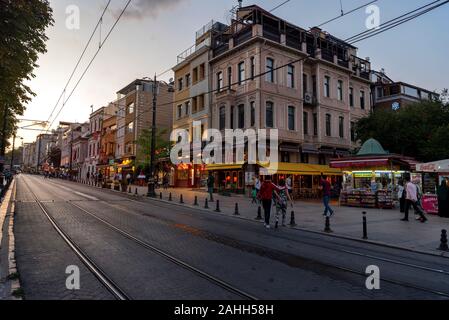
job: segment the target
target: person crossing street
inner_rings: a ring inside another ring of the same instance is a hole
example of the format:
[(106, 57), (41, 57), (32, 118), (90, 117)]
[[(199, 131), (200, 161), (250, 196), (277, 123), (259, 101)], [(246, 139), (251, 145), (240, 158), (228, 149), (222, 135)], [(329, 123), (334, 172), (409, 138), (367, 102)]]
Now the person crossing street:
[(420, 218), (420, 222), (424, 223), (428, 220), (427, 219), (424, 215), (423, 211), (419, 208), (418, 203), (418, 190), (415, 184), (410, 181), (410, 178), (406, 178), (406, 183), (405, 187), (406, 193), (405, 212), (405, 216), (401, 221), (409, 222), (409, 213), (410, 207), (413, 207), (415, 211), (419, 214)]
[(271, 209), (272, 205), (273, 193), (274, 191), (278, 191), (279, 189), (277, 186), (272, 183), (271, 178), (272, 177), (267, 176), (261, 186), (260, 193), (259, 197), (260, 197), (264, 211), (265, 219), (265, 227), (270, 230)]

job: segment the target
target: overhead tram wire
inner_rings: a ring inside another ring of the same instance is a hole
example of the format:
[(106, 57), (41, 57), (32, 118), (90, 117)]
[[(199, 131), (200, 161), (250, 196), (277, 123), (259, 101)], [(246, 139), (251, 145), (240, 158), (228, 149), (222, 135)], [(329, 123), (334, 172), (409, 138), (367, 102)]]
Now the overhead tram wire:
[[(266, 71), (257, 75), (253, 76), (255, 77), (245, 79), (240, 82), (236, 82), (231, 84), (231, 86), (235, 86), (245, 82), (255, 80), (253, 79), (258, 78), (270, 73), (284, 68), (290, 65), (306, 60), (310, 58), (309, 54), (308, 56), (295, 60), (283, 65), (279, 66), (275, 68), (271, 71)], [(165, 106), (169, 106), (175, 104), (184, 102), (190, 98), (194, 98), (192, 97), (187, 97), (189, 98), (182, 99), (168, 103), (166, 103), (158, 105), (160, 107)], [(214, 89), (204, 93), (205, 94), (210, 94), (214, 93), (219, 92), (225, 88), (221, 88), (219, 89)], [(370, 38), (375, 36), (382, 32), (377, 32), (374, 34), (369, 35), (365, 38)], [(150, 112), (152, 110), (142, 112), (139, 116), (139, 117), (146, 113)], [(420, 15), (427, 13), (437, 8), (437, 7), (435, 7), (430, 10), (425, 12)], [(449, 2), (449, 0), (444, 1), (441, 5), (437, 6), (439, 7), (440, 6)], [(117, 130), (127, 127), (125, 126), (121, 127), (120, 126)], [(403, 15), (393, 19), (394, 20), (404, 16)], [(410, 12), (416, 12), (416, 10), (414, 10)], [(379, 31), (381, 30), (377, 30), (375, 31)], [(413, 19), (408, 20), (409, 21)]]
[[(101, 50), (122, 17), (126, 10), (129, 6), (132, 0), (128, 0), (127, 4), (125, 6), (122, 10), (120, 14), (117, 18), (115, 22), (107, 34), (102, 43), (100, 43), (99, 47), (87, 66), (79, 79), (69, 95), (60, 109), (51, 123), (48, 128), (51, 128), (54, 123), (70, 99), (77, 88), (89, 69)], [(48, 133), (49, 129), (47, 129)]]
[(68, 86), (70, 83), (87, 50), (95, 34), (102, 22), (104, 16), (112, 0), (109, 0), (100, 17), (95, 27), (78, 60), (62, 92), (50, 114), (50, 115), (47, 120), (47, 122), (49, 122), (58, 106), (66, 91)]
[(367, 3), (357, 7), (351, 10), (331, 19), (324, 22), (318, 25), (317, 26), (317, 27), (321, 27), (332, 22), (337, 20), (343, 17), (359, 10), (378, 1), (379, 0), (374, 0)]
[(419, 17), (440, 7), (449, 3), (449, 0), (447, 0), (443, 2), (433, 6), (406, 18), (404, 18), (392, 24), (385, 26), (380, 30), (376, 29), (371, 30), (372, 32), (368, 35), (363, 36), (350, 41), (351, 44), (353, 44), (364, 40), (370, 38), (370, 37), (375, 35), (380, 34), (407, 22), (415, 19)]

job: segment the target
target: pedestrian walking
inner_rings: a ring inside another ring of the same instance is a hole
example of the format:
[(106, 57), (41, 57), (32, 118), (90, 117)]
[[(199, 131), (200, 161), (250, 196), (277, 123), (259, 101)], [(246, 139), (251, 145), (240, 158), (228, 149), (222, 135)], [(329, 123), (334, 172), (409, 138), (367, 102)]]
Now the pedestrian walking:
[(270, 230), (271, 208), (272, 206), (273, 192), (278, 190), (278, 187), (273, 184), (271, 180), (271, 177), (267, 176), (266, 176), (264, 181), (261, 185), (261, 187), (259, 193), (259, 198), (261, 199), (265, 217), (265, 227)]
[(413, 207), (415, 211), (419, 214), (421, 223), (426, 223), (427, 219), (424, 215), (423, 211), (419, 208), (417, 204), (418, 202), (417, 188), (415, 184), (410, 181), (410, 178), (406, 178), (405, 190), (406, 192), (405, 213), (405, 217), (400, 221), (408, 221), (409, 215), (409, 211), (410, 207)]
[(126, 176), (126, 182), (129, 187), (131, 183), (131, 178), (132, 178), (130, 173), (128, 172)]
[(208, 191), (210, 198), (210, 202), (214, 202), (213, 194), (214, 190), (215, 182), (215, 178), (212, 173), (213, 172), (209, 172), (209, 175), (207, 179), (207, 185)]
[(281, 179), (279, 182), (279, 186), (277, 187), (278, 191), (274, 191), (275, 196), (276, 216), (276, 222), (275, 227), (277, 230), (279, 223), (279, 216), (282, 216), (282, 226), (285, 227), (286, 225), (286, 217), (288, 204), (289, 200), (291, 205), (293, 208), (293, 202), (287, 186), (285, 181)]
[(445, 218), (449, 218), (449, 188), (447, 184), (446, 180), (442, 180), (441, 184), (438, 188), (438, 208), (439, 216)]
[(291, 197), (292, 193), (292, 180), (291, 176), (288, 176), (285, 182), (286, 183), (287, 191), (288, 189), (288, 193)]
[(329, 203), (331, 198), (331, 185), (326, 176), (322, 175), (321, 174), (320, 189), (322, 192), (323, 201), (324, 207), (324, 211), (323, 215), (329, 217), (333, 216), (334, 214), (334, 210), (330, 207)]
[(261, 188), (262, 183), (261, 182), (259, 176), (257, 176), (255, 177), (255, 181), (254, 185), (258, 196), (259, 198), (259, 195)]
[(256, 188), (253, 186), (251, 193), (252, 200), (252, 204), (257, 204), (259, 203), (258, 198), (258, 194)]
[(406, 193), (403, 180), (400, 180), (398, 183), (397, 195), (399, 200), (400, 208), (400, 212), (403, 213), (405, 212), (405, 197)]

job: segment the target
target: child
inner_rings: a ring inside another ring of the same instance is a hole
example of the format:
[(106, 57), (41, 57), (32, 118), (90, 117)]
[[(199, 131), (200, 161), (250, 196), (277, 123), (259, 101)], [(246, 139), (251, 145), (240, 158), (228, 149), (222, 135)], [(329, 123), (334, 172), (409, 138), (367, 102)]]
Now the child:
[(252, 204), (257, 204), (258, 202), (257, 195), (258, 197), (257, 190), (254, 186), (252, 189), (251, 196), (252, 194)]

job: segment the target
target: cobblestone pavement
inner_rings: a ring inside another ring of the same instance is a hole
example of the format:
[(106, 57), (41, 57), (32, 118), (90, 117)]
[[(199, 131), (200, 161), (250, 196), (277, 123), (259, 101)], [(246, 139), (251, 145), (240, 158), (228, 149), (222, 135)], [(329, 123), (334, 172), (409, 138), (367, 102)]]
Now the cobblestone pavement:
[[(339, 206), (338, 202), (334, 201), (332, 205), (335, 209), (335, 216), (331, 218), (332, 234), (360, 239), (362, 235), (362, 211), (367, 212), (368, 230), (369, 240), (410, 249), (446, 255), (449, 257), (449, 253), (442, 253), (436, 250), (439, 246), (440, 236), (443, 229), (449, 230), (449, 219), (444, 219), (437, 216), (428, 215), (429, 221), (425, 224), (415, 221), (412, 216), (408, 224), (399, 220), (404, 216), (397, 210), (365, 209)], [(324, 229), (323, 206), (319, 201), (312, 201), (308, 202), (296, 201), (293, 208), (288, 207), (287, 218), (287, 223), (290, 222), (291, 211), (293, 210), (298, 228), (321, 233)], [(214, 194), (214, 198), (220, 201), (221, 214), (233, 216), (235, 211), (235, 204), (238, 202), (240, 218), (253, 220), (257, 215), (258, 205), (252, 203), (250, 198), (240, 195), (234, 195), (230, 197), (221, 196)], [(157, 190), (158, 196), (162, 192), (164, 200), (168, 200), (169, 194), (172, 193), (173, 203), (179, 203), (181, 193), (186, 205), (193, 205), (195, 196), (198, 198), (199, 206), (203, 208), (208, 195), (204, 190), (181, 189), (170, 189), (166, 190)], [(148, 188), (131, 186), (132, 195), (137, 190), (139, 195), (145, 196)], [(209, 206), (213, 212), (217, 203), (209, 203)]]
[[(432, 299), (441, 297), (431, 293), (386, 281), (393, 280), (446, 292), (449, 285), (448, 276), (425, 268), (449, 270), (449, 259), (409, 252), (289, 229), (266, 231), (260, 224), (200, 210), (144, 199), (138, 199), (125, 195), (58, 180), (44, 180), (39, 177), (22, 176), (32, 187), (49, 211), (74, 240), (123, 288), (133, 297), (154, 299), (161, 298), (185, 299), (224, 298), (222, 290), (198, 281), (197, 277), (138, 247), (133, 243), (107, 228), (75, 206), (79, 206), (150, 244), (200, 269), (261, 299)], [(373, 264), (379, 266), (382, 273), (382, 290), (370, 291), (365, 288), (365, 268)], [(393, 263), (391, 259), (397, 260), (402, 264)], [(421, 268), (410, 266), (417, 263)], [(355, 271), (349, 273), (345, 268)]]

